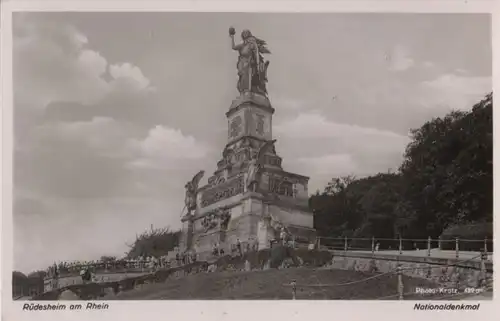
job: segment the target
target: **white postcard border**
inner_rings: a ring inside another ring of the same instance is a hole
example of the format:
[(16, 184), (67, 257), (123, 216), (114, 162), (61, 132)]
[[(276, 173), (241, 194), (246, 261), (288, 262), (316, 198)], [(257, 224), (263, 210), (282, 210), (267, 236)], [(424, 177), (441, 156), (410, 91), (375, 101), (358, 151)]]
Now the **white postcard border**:
[[(323, 320), (371, 320), (375, 319), (392, 320), (437, 320), (446, 317), (455, 320), (469, 320), (473, 318), (480, 320), (494, 319), (498, 300), (481, 301), (480, 311), (449, 312), (413, 311), (414, 301), (397, 302), (355, 301), (143, 301), (106, 301), (110, 306), (109, 310), (97, 311), (54, 311), (22, 312), (23, 302), (16, 302), (11, 299), (12, 245), (13, 236), (12, 203), (13, 98), (12, 83), (12, 11), (164, 11), (253, 12), (407, 12), (492, 13), (493, 47), (493, 82), (494, 94), (500, 90), (499, 86), (500, 64), (498, 60), (500, 49), (500, 37), (499, 2), (471, 0), (467, 1), (420, 1), (416, 0), (404, 1), (363, 1), (359, 0), (343, 1), (181, 1), (82, 1), (8, 1), (2, 3), (1, 48), (2, 104), (3, 109), (1, 127), (3, 156), (2, 161), (2, 262), (1, 266), (2, 318), (7, 321), (30, 320), (109, 320), (144, 320), (165, 319), (178, 321), (198, 319), (219, 321), (226, 320), (253, 320), (257, 319), (304, 320), (304, 318)], [(494, 113), (494, 130), (497, 136), (499, 117), (498, 113)], [(494, 160), (498, 160), (499, 152), (498, 145), (494, 139)], [(498, 197), (495, 198), (494, 210), (498, 210)], [(499, 183), (499, 174), (494, 177), (495, 186)], [(495, 236), (498, 231), (498, 222), (495, 221)], [(494, 256), (495, 265), (499, 260), (498, 256)], [(473, 301), (465, 301), (469, 304), (478, 303)], [(495, 277), (494, 286), (499, 286)], [(499, 194), (495, 188), (495, 196)]]

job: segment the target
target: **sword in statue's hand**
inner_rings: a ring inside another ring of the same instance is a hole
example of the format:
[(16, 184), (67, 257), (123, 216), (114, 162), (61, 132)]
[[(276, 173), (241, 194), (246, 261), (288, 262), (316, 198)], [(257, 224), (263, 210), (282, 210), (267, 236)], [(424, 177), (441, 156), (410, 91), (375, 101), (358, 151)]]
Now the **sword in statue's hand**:
[(182, 217), (183, 213), (187, 206), (185, 204), (180, 213), (180, 217)]

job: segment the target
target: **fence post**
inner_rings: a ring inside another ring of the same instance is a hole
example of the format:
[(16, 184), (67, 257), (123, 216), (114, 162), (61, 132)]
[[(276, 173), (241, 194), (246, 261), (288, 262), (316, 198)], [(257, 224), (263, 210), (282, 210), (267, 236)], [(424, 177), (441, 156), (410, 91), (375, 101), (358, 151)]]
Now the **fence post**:
[[(431, 238), (429, 235), (427, 243), (427, 255), (430, 260), (431, 254)], [(430, 278), (431, 276), (431, 267), (430, 263), (428, 263), (427, 274), (427, 278)]]
[(456, 236), (455, 243), (456, 259), (460, 258), (459, 257), (459, 238), (457, 237)]
[(292, 299), (295, 300), (296, 300), (296, 280), (292, 280), (291, 284), (292, 286)]
[(371, 243), (372, 249), (372, 255), (374, 255), (375, 247), (375, 239), (376, 238), (372, 237), (372, 245)]
[(404, 293), (404, 287), (402, 273), (402, 268), (400, 264), (399, 263), (397, 267), (398, 285), (398, 296), (399, 300), (404, 300), (403, 291)]
[(344, 249), (345, 255), (348, 249), (348, 240), (346, 235), (344, 238)]
[(317, 239), (317, 250), (320, 250), (321, 245), (320, 238), (319, 236)]
[[(485, 250), (484, 253), (481, 254), (481, 267), (480, 265), (481, 270), (481, 274), (479, 287), (486, 288), (487, 279), (486, 266), (486, 262), (488, 255), (488, 254)], [(485, 249), (486, 251), (486, 248)]]
[(401, 256), (403, 248), (402, 245), (402, 239), (400, 235), (399, 238), (399, 253)]
[(488, 252), (488, 248), (487, 243), (488, 240), (487, 237), (485, 237), (484, 242), (484, 251), (487, 255)]
[(438, 238), (438, 248), (441, 252), (442, 248), (441, 234)]

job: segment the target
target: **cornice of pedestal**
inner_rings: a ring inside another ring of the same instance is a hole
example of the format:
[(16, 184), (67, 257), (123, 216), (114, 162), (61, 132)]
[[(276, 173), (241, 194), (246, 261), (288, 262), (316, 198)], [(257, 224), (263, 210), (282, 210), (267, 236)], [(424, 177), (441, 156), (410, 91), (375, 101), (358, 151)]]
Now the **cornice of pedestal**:
[(242, 94), (234, 100), (232, 102), (231, 106), (229, 110), (226, 114), (226, 117), (230, 117), (231, 115), (247, 105), (251, 105), (251, 106), (259, 108), (272, 114), (274, 114), (275, 109), (272, 107), (270, 102), (268, 98), (262, 95), (250, 92), (247, 92)]

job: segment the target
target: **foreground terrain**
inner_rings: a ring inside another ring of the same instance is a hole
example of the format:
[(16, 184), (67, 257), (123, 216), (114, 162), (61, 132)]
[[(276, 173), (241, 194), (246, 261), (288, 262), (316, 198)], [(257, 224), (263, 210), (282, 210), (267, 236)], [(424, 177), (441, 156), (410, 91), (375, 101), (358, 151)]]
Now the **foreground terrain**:
[[(167, 300), (171, 299), (216, 300), (225, 300), (230, 299), (244, 300), (248, 299), (253, 300), (292, 299), (292, 288), (286, 285), (295, 279), (297, 283), (296, 299), (361, 300), (387, 299), (392, 300), (398, 300), (398, 280), (395, 274), (385, 275), (363, 281), (363, 280), (375, 275), (356, 271), (303, 268), (291, 268), (281, 270), (271, 269), (262, 271), (242, 272), (229, 272), (201, 273), (176, 279), (170, 279), (163, 283), (149, 284), (144, 285), (139, 288), (113, 295), (107, 295), (103, 300)], [(404, 286), (405, 299), (431, 299), (431, 296), (427, 296), (411, 294), (418, 287), (428, 288), (437, 286), (430, 281), (403, 276)], [(435, 295), (433, 299), (438, 299), (446, 295)], [(316, 286), (323, 283), (329, 286)]]

